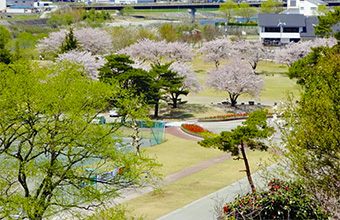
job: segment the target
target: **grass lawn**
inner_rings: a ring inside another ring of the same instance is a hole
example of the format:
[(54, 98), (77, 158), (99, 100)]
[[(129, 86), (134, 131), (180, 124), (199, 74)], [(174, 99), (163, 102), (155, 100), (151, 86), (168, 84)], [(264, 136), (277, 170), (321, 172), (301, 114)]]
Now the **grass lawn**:
[[(268, 104), (272, 104), (281, 100), (285, 100), (288, 92), (293, 93), (296, 97), (299, 95), (298, 88), (294, 80), (289, 79), (284, 73), (288, 71), (287, 66), (270, 62), (261, 61), (258, 66), (257, 71), (260, 73), (265, 73), (264, 78), (265, 83), (264, 90), (259, 98), (253, 98), (247, 95), (241, 95), (238, 101), (239, 103), (243, 102), (248, 103), (246, 102), (250, 100), (254, 100), (257, 102)], [(228, 97), (227, 92), (221, 91), (217, 92), (212, 88), (205, 88), (205, 89), (196, 94), (191, 93), (186, 97), (182, 99), (189, 102), (187, 103), (207, 104), (220, 102)], [(207, 76), (206, 71), (208, 71), (215, 68), (213, 63), (208, 63), (204, 61), (202, 57), (195, 57), (192, 63), (193, 67), (191, 68), (199, 72), (195, 75), (201, 80), (199, 81), (203, 84)]]
[[(128, 210), (132, 210), (133, 216), (143, 216), (147, 219), (154, 219), (162, 216), (188, 204), (209, 194), (227, 186), (245, 177), (245, 173), (238, 170), (244, 170), (244, 165), (243, 161), (229, 159), (221, 163), (216, 164), (201, 171), (172, 183), (163, 187), (161, 193), (156, 193), (152, 192), (133, 199), (123, 204), (126, 205)], [(184, 140), (171, 135), (167, 135), (168, 140), (164, 143), (150, 148), (146, 148), (146, 153), (152, 156), (157, 156), (157, 160), (164, 165), (160, 170), (165, 176), (183, 169), (207, 159), (223, 154), (223, 152), (216, 149), (204, 148), (200, 146), (194, 141)], [(272, 164), (271, 156), (269, 152), (248, 151), (247, 154), (252, 171), (256, 172), (259, 168), (257, 164), (260, 163)]]
[[(227, 161), (217, 164), (199, 172), (168, 185), (163, 188), (163, 193), (157, 194), (153, 193), (149, 193), (129, 201), (125, 203), (129, 210), (133, 210), (133, 214), (137, 216), (145, 216), (145, 219), (155, 219), (173, 211), (222, 188), (229, 185), (234, 182), (245, 177), (245, 173), (238, 171), (244, 169), (243, 161), (238, 161), (231, 159), (227, 160)], [(270, 154), (266, 152), (260, 152), (256, 151), (247, 153), (249, 158), (250, 166), (254, 172), (256, 171), (258, 162), (263, 161), (269, 161)], [(178, 160), (178, 164), (182, 161)]]
[[(261, 96), (258, 98), (253, 98), (247, 95), (241, 95), (238, 100), (239, 103), (243, 102), (248, 103), (246, 102), (253, 99), (257, 102), (268, 104), (272, 104), (281, 100), (286, 100), (287, 94), (289, 92), (293, 93), (296, 98), (299, 94), (298, 86), (296, 85), (295, 80), (289, 79), (286, 75), (280, 74), (275, 74), (273, 75), (264, 76), (264, 83), (265, 81), (264, 91), (261, 92)], [(188, 101), (188, 103), (207, 104), (220, 102), (228, 97), (228, 93), (224, 91), (216, 91), (212, 88), (206, 88), (197, 94), (191, 93), (186, 97), (181, 98)], [(197, 76), (203, 80), (207, 75), (204, 73), (198, 73)]]
[(18, 15), (11, 15), (11, 18), (6, 19), (8, 20), (22, 20), (33, 19), (37, 19), (39, 18), (39, 14), (22, 14)]
[(167, 134), (166, 137), (167, 141), (161, 144), (152, 147), (146, 148), (146, 153), (157, 158), (157, 161), (163, 164), (163, 166), (159, 171), (166, 176), (173, 173), (190, 166), (196, 164), (200, 162), (222, 154), (222, 152), (216, 149), (206, 148), (200, 147), (197, 142), (183, 139)]
[(270, 74), (278, 74), (276, 73), (284, 74), (289, 71), (287, 65), (278, 64), (273, 62), (261, 61), (260, 61), (257, 68), (257, 72), (259, 73)]

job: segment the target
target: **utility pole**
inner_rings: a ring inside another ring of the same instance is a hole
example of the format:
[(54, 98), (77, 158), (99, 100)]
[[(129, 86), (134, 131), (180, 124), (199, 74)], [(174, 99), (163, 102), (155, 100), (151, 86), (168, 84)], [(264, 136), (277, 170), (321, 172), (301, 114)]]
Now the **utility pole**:
[(278, 25), (280, 28), (280, 40), (279, 44), (281, 47), (282, 43), (282, 39), (283, 27), (284, 26), (287, 24), (285, 22), (281, 22), (281, 20), (279, 20), (279, 24)]

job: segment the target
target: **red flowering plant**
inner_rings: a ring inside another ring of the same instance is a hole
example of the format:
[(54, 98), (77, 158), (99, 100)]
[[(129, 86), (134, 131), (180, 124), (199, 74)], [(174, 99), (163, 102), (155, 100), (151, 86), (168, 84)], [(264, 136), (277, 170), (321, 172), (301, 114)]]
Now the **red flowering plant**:
[(182, 130), (184, 130), (186, 132), (196, 135), (204, 137), (212, 137), (214, 134), (208, 130), (207, 130), (200, 126), (195, 124), (182, 124), (181, 126)]
[(229, 114), (223, 115), (211, 116), (199, 119), (202, 121), (207, 121), (222, 120), (235, 119), (240, 118), (244, 118), (248, 116), (248, 113), (239, 113), (235, 114)]
[(239, 196), (232, 202), (226, 204), (223, 208), (223, 214), (225, 218), (238, 219), (328, 219), (329, 215), (322, 210), (319, 203), (313, 199), (312, 195), (304, 189), (302, 185), (296, 182), (288, 182), (276, 179), (274, 179), (268, 183), (269, 191), (258, 193), (255, 192), (244, 196)]

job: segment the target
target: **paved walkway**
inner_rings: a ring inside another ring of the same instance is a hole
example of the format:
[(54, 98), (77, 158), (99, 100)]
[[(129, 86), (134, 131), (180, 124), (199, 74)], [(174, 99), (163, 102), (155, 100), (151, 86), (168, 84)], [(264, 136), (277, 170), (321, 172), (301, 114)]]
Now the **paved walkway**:
[(209, 167), (219, 163), (223, 162), (228, 159), (231, 159), (232, 157), (230, 153), (225, 153), (221, 155), (204, 161), (202, 161), (197, 164), (196, 164), (184, 169), (169, 175), (165, 177), (164, 183), (165, 185), (176, 181), (186, 177), (192, 175)]
[(199, 141), (203, 140), (203, 138), (197, 137), (186, 133), (182, 131), (180, 127), (169, 127), (165, 129), (165, 131), (167, 134), (171, 134), (172, 135), (183, 139), (195, 141)]

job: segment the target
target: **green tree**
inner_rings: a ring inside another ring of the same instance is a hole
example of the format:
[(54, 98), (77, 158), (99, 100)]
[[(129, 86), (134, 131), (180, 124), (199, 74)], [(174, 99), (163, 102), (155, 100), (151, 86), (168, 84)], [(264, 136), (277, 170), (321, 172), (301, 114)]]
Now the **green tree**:
[(219, 35), (220, 34), (217, 28), (215, 27), (217, 26), (211, 25), (204, 25), (202, 29), (202, 36), (207, 42), (216, 39)]
[(0, 25), (0, 46), (3, 47), (12, 39), (12, 36), (8, 29), (2, 25)]
[(227, 1), (220, 5), (219, 12), (219, 16), (220, 16), (226, 19), (226, 26), (232, 21), (236, 11), (238, 8), (238, 4), (233, 1)]
[(11, 61), (11, 55), (10, 51), (6, 48), (7, 43), (12, 39), (12, 36), (8, 29), (1, 25), (0, 28), (0, 63), (2, 63), (9, 64)]
[(114, 39), (112, 43), (113, 45), (113, 50), (116, 51), (117, 51), (126, 47), (134, 43), (135, 42), (135, 38), (136, 32), (135, 28), (129, 27), (111, 27), (113, 28), (108, 28), (107, 31), (112, 37), (112, 39)]
[(261, 13), (281, 13), (279, 12), (283, 11), (283, 2), (282, 2), (278, 0), (266, 0), (268, 1), (264, 1), (261, 3), (260, 10)]
[(135, 68), (130, 65), (134, 63), (127, 55), (117, 55), (113, 54), (106, 57), (107, 63), (103, 67), (99, 69), (100, 71), (99, 76), (100, 80), (106, 83), (118, 83), (121, 88), (125, 89), (130, 91), (130, 93), (136, 96), (143, 96), (146, 100), (146, 102), (153, 99), (149, 92), (149, 88), (153, 81), (153, 77), (146, 71), (141, 69)]
[(85, 12), (82, 16), (82, 20), (84, 20), (90, 22), (103, 22), (111, 19), (111, 16), (109, 12), (104, 11), (98, 12), (93, 9), (93, 8), (90, 10)]
[(214, 147), (226, 152), (229, 152), (238, 159), (242, 159), (244, 162), (246, 170), (245, 171), (251, 188), (254, 193), (255, 191), (255, 186), (252, 179), (249, 165), (245, 150), (247, 146), (252, 150), (257, 150), (265, 151), (269, 148), (262, 140), (272, 135), (274, 131), (274, 128), (267, 125), (267, 111), (255, 111), (249, 115), (249, 116), (243, 124), (245, 126), (238, 126), (230, 131), (225, 131), (221, 132), (218, 136), (211, 138), (207, 138), (199, 142), (200, 145), (204, 147)]
[[(1, 160), (0, 167), (2, 171), (0, 175), (0, 205), (1, 209), (0, 218), (11, 218), (15, 216), (36, 220), (45, 218), (57, 212), (74, 208), (89, 208), (117, 195), (117, 190), (132, 184), (142, 184), (151, 179), (144, 179), (143, 174), (145, 170), (153, 173), (154, 161), (142, 155), (137, 157), (134, 152), (129, 152), (121, 148), (114, 147), (120, 142), (114, 134), (121, 125), (102, 126), (93, 123), (93, 119), (110, 105), (107, 101), (119, 94), (118, 87), (88, 79), (78, 66), (67, 63), (62, 63), (46, 68), (40, 68), (28, 63), (16, 63), (8, 65), (0, 64), (0, 124), (0, 154)], [(119, 167), (120, 172), (111, 176), (99, 175)]]
[(148, 110), (147, 106), (149, 99), (153, 100), (149, 90), (150, 86), (153, 82), (153, 79), (148, 72), (141, 69), (136, 69), (131, 66), (134, 62), (126, 55), (118, 55), (112, 54), (106, 57), (107, 62), (100, 70), (99, 76), (101, 81), (109, 84), (113, 84), (117, 83), (124, 90), (121, 90), (117, 99), (112, 100), (112, 104), (119, 109), (119, 113), (123, 118), (123, 122), (126, 127), (133, 128), (134, 132), (131, 136), (133, 140), (132, 144), (136, 150), (137, 155), (140, 155), (141, 138), (140, 137), (140, 129), (136, 120), (148, 120)]
[(177, 40), (177, 31), (174, 25), (172, 24), (163, 24), (159, 29), (158, 31), (162, 39), (166, 40), (168, 42), (173, 42)]
[(320, 37), (328, 37), (333, 35), (335, 37), (339, 40), (340, 40), (340, 33), (338, 32), (333, 33), (332, 27), (340, 21), (340, 7), (334, 7), (334, 9), (333, 11), (329, 11), (323, 16), (319, 16), (319, 24), (315, 26), (314, 32), (316, 33), (314, 34)]
[(168, 63), (164, 64), (151, 64), (152, 68), (149, 73), (150, 73), (154, 80), (149, 89), (152, 95), (152, 99), (150, 100), (150, 104), (154, 104), (155, 106), (154, 113), (154, 117), (156, 118), (158, 117), (159, 109), (159, 102), (166, 94), (170, 94), (173, 98), (174, 105), (177, 105), (178, 96), (182, 93), (180, 89), (182, 87), (183, 83), (184, 77), (180, 77), (176, 72), (169, 70), (171, 63)]
[(26, 32), (20, 32), (15, 39), (12, 40), (6, 45), (13, 54), (13, 59), (16, 60), (23, 59), (21, 58), (28, 59), (33, 59), (34, 57), (38, 57), (38, 53), (35, 49), (38, 40), (42, 38), (42, 34), (37, 36), (33, 34)]
[(134, 7), (130, 6), (128, 6), (124, 7), (121, 11), (121, 14), (124, 15), (129, 15), (134, 11)]
[(143, 39), (158, 40), (158, 36), (157, 38), (156, 33), (152, 30), (144, 28), (139, 28), (135, 36), (135, 41), (138, 41), (139, 39)]
[(314, 49), (313, 52), (304, 58), (295, 62), (289, 70), (289, 76), (297, 80), (302, 87), (302, 92), (300, 100), (297, 104), (291, 103), (287, 108), (285, 120), (288, 125), (282, 129), (286, 146), (285, 156), (289, 162), (287, 163), (297, 178), (301, 179), (306, 188), (313, 194), (316, 200), (321, 201), (323, 208), (329, 212), (335, 214), (334, 218), (340, 218), (340, 212), (339, 200), (340, 196), (339, 190), (340, 182), (340, 141), (340, 104), (339, 100), (340, 94), (340, 46), (337, 45), (332, 48), (323, 47)]
[(70, 30), (68, 34), (67, 33), (65, 39), (60, 48), (60, 53), (64, 53), (74, 49), (78, 48), (79, 44), (73, 33), (73, 29), (71, 27)]
[(257, 13), (257, 9), (253, 7), (252, 7), (248, 4), (246, 2), (242, 2), (239, 6), (239, 7), (236, 12), (237, 15), (245, 19), (245, 23), (248, 23), (250, 21), (251, 17), (255, 16)]
[(317, 9), (317, 11), (316, 15), (321, 15), (321, 16), (326, 14), (329, 10), (329, 8), (325, 5), (319, 5)]

